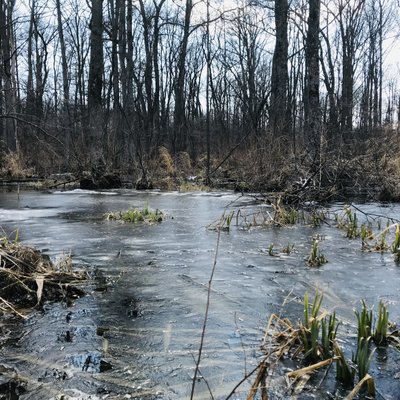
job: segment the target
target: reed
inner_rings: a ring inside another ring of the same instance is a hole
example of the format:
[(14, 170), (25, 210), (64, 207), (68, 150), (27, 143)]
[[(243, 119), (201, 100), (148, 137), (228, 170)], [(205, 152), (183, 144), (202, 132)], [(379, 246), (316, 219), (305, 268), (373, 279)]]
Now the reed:
[(376, 344), (380, 345), (386, 342), (388, 337), (389, 317), (389, 313), (385, 304), (380, 300), (378, 307), (378, 313), (376, 318), (375, 327), (373, 334), (373, 339)]
[(313, 241), (309, 257), (308, 258), (308, 264), (313, 267), (317, 267), (322, 265), (328, 262), (325, 256), (320, 252), (318, 240), (313, 240)]
[(360, 381), (367, 375), (372, 359), (375, 349), (373, 350), (370, 349), (370, 337), (366, 338), (362, 337), (359, 340), (355, 360), (354, 360), (357, 365), (358, 375)]
[(354, 383), (355, 372), (355, 368), (349, 364), (344, 355), (341, 349), (335, 341), (333, 347), (336, 358), (336, 377), (337, 381), (341, 382), (345, 387), (352, 387)]
[(321, 305), (323, 299), (323, 295), (319, 295), (318, 292), (316, 293), (312, 307), (310, 307), (307, 291), (304, 296), (303, 308), (304, 316), (303, 322), (300, 326), (300, 337), (303, 347), (303, 351), (306, 359), (310, 361), (316, 361), (319, 357), (320, 354), (318, 338), (319, 339), (320, 328), (321, 322), (320, 323), (319, 313)]
[(395, 259), (398, 263), (400, 260), (400, 224), (396, 224), (395, 237), (391, 247), (392, 253), (394, 254), (395, 258)]
[(339, 326), (339, 323), (336, 317), (335, 311), (333, 314), (328, 317), (325, 317), (321, 322), (321, 335), (322, 353), (324, 358), (328, 358), (332, 356), (333, 352), (333, 345), (336, 338), (337, 331)]

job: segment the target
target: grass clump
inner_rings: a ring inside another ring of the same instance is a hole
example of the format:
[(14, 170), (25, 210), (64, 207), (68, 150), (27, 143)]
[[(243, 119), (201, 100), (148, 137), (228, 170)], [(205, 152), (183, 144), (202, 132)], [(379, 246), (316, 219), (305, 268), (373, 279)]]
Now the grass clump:
[(124, 222), (135, 223), (158, 223), (163, 221), (164, 215), (159, 209), (153, 210), (147, 206), (142, 209), (134, 208), (129, 209), (123, 212), (119, 211), (120, 212), (110, 212), (105, 214), (106, 220), (119, 220)]
[(320, 252), (318, 240), (313, 240), (313, 241), (309, 257), (308, 258), (308, 264), (313, 267), (317, 267), (322, 265), (328, 262), (327, 258)]
[[(310, 379), (311, 374), (323, 368), (327, 368), (323, 379), (329, 373), (331, 364), (336, 364), (336, 378), (347, 390), (351, 390), (347, 398), (353, 398), (366, 388), (369, 396), (375, 396), (375, 385), (374, 380), (368, 373), (377, 346), (391, 338), (387, 333), (389, 325), (388, 320), (389, 316), (386, 306), (380, 301), (376, 318), (372, 309), (367, 308), (365, 300), (361, 301), (361, 310), (355, 312), (357, 319), (357, 341), (355, 345), (356, 350), (349, 359), (345, 357), (343, 349), (339, 346), (337, 338), (339, 323), (335, 312), (329, 313), (322, 309), (323, 295), (317, 292), (313, 300), (310, 300), (306, 291), (303, 302), (303, 317), (301, 322), (294, 324), (288, 319), (273, 314), (270, 318), (267, 326), (262, 349), (266, 354), (260, 365), (259, 371), (263, 371), (264, 375), (258, 374), (256, 379), (252, 386), (251, 396), (247, 399), (253, 399), (258, 388), (267, 393), (272, 387), (267, 386), (275, 381), (264, 382), (261, 377), (268, 376), (268, 368), (276, 369), (278, 361), (289, 358), (296, 358), (306, 365), (300, 368), (286, 373), (290, 394), (299, 394), (303, 389), (305, 383)], [(357, 376), (357, 381), (355, 386), (355, 380)]]
[(400, 224), (396, 224), (395, 235), (394, 240), (391, 247), (392, 253), (394, 254), (396, 262), (399, 262), (400, 260)]
[(303, 310), (304, 316), (303, 322), (300, 326), (300, 337), (303, 347), (303, 351), (305, 355), (305, 358), (311, 361), (317, 361), (320, 355), (318, 339), (319, 339), (319, 334), (321, 323), (321, 321), (319, 317), (319, 313), (323, 297), (324, 296), (316, 294), (312, 307), (311, 308), (308, 299), (308, 294), (306, 291), (304, 298)]
[(380, 345), (386, 342), (388, 337), (389, 317), (389, 313), (385, 304), (380, 300), (378, 307), (378, 314), (376, 318), (375, 327), (373, 334), (373, 339), (376, 344)]

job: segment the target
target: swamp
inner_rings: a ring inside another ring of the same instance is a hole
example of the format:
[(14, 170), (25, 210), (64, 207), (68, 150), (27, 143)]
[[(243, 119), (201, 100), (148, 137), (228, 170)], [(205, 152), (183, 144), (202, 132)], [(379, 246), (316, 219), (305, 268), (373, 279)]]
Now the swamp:
[[(282, 337), (275, 332), (293, 330), (303, 319), (306, 292), (310, 304), (319, 302), (323, 315), (334, 313), (339, 323), (336, 342), (348, 361), (357, 350), (357, 315), (363, 314), (362, 300), (375, 319), (382, 304), (389, 314), (388, 330), (392, 339), (385, 344), (371, 344), (369, 375), (373, 378), (376, 399), (397, 399), (400, 388), (398, 339), (395, 324), (399, 322), (400, 312), (399, 301), (400, 275), (396, 252), (396, 229), (400, 220), (400, 205), (375, 203), (335, 203), (325, 206), (310, 203), (296, 210), (249, 195), (219, 191), (185, 192), (139, 191), (128, 189), (89, 191), (77, 189), (66, 191), (31, 191), (2, 193), (0, 200), (0, 217), (5, 234), (22, 244), (34, 247), (54, 261), (63, 254), (70, 256), (74, 267), (86, 273), (88, 279), (78, 286), (86, 293), (70, 302), (43, 301), (40, 307), (29, 313), (19, 309), (28, 318), (24, 319), (3, 310), (0, 328), (0, 398), (11, 399), (248, 399), (253, 398), (290, 399), (345, 399), (359, 380), (357, 375), (350, 388), (336, 379), (336, 361), (294, 379), (296, 371), (310, 364), (300, 351), (283, 350), (280, 360), (269, 358), (268, 353)], [(141, 210), (147, 215), (154, 209), (158, 219), (154, 223), (144, 222), (135, 223), (106, 217), (111, 213), (120, 214), (127, 209)], [(352, 398), (368, 398), (370, 391), (363, 389)], [(265, 374), (258, 383), (261, 368), (267, 364)], [(314, 264), (315, 256), (322, 257), (325, 262)], [(287, 321), (283, 331), (279, 321)]]

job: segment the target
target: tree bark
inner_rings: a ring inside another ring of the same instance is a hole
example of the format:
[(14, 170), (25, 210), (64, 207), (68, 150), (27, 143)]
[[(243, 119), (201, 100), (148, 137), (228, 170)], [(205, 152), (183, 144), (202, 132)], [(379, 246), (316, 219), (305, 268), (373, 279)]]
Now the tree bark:
[(319, 68), (319, 57), (320, 41), (319, 37), (320, 23), (320, 0), (309, 0), (309, 15), (307, 25), (308, 29), (307, 31), (305, 53), (305, 75), (304, 100), (304, 126), (306, 137), (311, 145), (311, 152), (314, 156), (319, 157), (321, 127), (320, 120), (321, 116), (320, 109), (320, 100), (319, 96), (320, 90), (319, 77), (320, 79)]
[(285, 134), (290, 125), (287, 119), (287, 98), (288, 76), (288, 33), (287, 35), (288, 4), (287, 0), (275, 0), (275, 16), (276, 40), (272, 64), (271, 86), (270, 115), (270, 127), (274, 136), (279, 137)]

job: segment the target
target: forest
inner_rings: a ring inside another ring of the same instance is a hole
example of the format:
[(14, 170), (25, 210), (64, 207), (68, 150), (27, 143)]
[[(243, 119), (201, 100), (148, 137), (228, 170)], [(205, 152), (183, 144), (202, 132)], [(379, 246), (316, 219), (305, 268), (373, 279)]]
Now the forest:
[(397, 1), (369, 0), (254, 0), (250, 1), (184, 0), (91, 0), (83, 3), (77, 0), (23, 0), (0, 0), (0, 128), (1, 146), (0, 167), (2, 178), (44, 177), (54, 174), (71, 173), (78, 178), (108, 174), (129, 178), (137, 188), (161, 187), (169, 190), (189, 177), (210, 185), (230, 185), (238, 190), (291, 191), (296, 193), (308, 189), (314, 196), (363, 195), (382, 200), (400, 199), (400, 163), (398, 137), (400, 114), (400, 97), (397, 60), (399, 15)]

